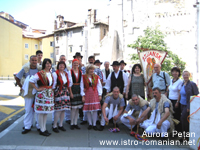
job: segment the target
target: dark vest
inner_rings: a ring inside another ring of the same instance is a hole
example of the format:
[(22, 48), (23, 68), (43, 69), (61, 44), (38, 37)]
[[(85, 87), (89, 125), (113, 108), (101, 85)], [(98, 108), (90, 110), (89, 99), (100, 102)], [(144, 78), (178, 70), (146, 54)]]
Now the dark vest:
[(79, 77), (77, 82), (76, 77), (76, 76), (72, 70), (71, 73), (73, 83), (80, 83), (81, 81), (82, 73), (79, 69)]
[(121, 71), (119, 71), (119, 74), (117, 80), (114, 74), (114, 72), (112, 72), (111, 77), (111, 92), (115, 86), (119, 87), (121, 95), (122, 93), (123, 95), (124, 83), (123, 76), (123, 72)]

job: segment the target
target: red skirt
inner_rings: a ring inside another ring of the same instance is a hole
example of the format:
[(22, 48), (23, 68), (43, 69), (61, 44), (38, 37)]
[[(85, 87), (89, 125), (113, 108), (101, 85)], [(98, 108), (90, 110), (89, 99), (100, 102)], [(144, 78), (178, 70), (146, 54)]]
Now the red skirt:
[(98, 95), (98, 92), (96, 88), (94, 91), (92, 87), (88, 87), (90, 88), (86, 90), (85, 95), (85, 102), (83, 107), (83, 111), (85, 112), (90, 111), (94, 111), (101, 110), (101, 107)]

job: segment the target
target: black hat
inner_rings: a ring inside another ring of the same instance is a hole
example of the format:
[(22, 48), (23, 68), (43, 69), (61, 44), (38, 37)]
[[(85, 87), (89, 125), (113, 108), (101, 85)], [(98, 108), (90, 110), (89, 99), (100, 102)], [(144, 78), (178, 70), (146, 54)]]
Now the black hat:
[(126, 64), (123, 59), (122, 61), (121, 59), (120, 64), (124, 63), (126, 66)]
[(99, 61), (101, 60), (97, 60), (93, 63), (95, 64), (98, 63), (102, 63), (101, 64), (103, 63)]
[(111, 66), (115, 65), (119, 66), (121, 64), (117, 61), (113, 61), (112, 65)]
[(81, 52), (76, 52), (76, 54), (72, 57), (74, 58), (78, 56), (82, 57), (81, 58), (81, 60), (83, 56), (79, 53)]

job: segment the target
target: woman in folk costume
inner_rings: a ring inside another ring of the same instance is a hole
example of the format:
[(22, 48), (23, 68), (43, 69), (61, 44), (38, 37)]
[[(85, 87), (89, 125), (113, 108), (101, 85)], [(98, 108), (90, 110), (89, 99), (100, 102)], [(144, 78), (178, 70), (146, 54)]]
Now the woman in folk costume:
[(102, 97), (101, 98), (102, 92), (102, 87), (101, 82), (98, 76), (95, 74), (94, 73), (95, 66), (91, 64), (89, 64), (86, 69), (86, 73), (87, 74), (83, 75), (83, 80), (84, 84), (85, 92), (81, 92), (82, 98), (83, 103), (84, 101), (83, 112), (87, 112), (88, 123), (89, 121), (89, 126), (88, 128), (89, 130), (92, 129), (92, 119), (93, 121), (93, 129), (96, 130), (97, 130), (96, 124), (97, 118), (97, 111), (102, 109), (101, 108), (100, 102)]
[[(57, 66), (57, 71), (53, 73), (54, 82), (53, 86), (55, 98), (55, 102), (54, 106), (55, 114), (53, 127), (52, 127), (54, 132), (58, 133), (60, 131), (58, 130), (66, 131), (66, 130), (63, 126), (63, 122), (65, 115), (65, 110), (69, 110), (71, 106), (70, 105), (70, 96), (68, 95), (72, 95), (71, 89), (72, 83), (70, 83), (71, 79), (69, 79), (70, 76), (64, 71), (66, 67), (66, 66), (65, 62), (61, 61), (60, 61)], [(57, 128), (57, 124), (59, 119), (60, 119), (59, 125)]]
[(78, 117), (79, 111), (83, 106), (82, 98), (81, 93), (82, 90), (83, 92), (83, 79), (81, 70), (79, 70), (79, 61), (78, 59), (74, 59), (72, 62), (71, 76), (72, 78), (73, 84), (71, 88), (72, 90), (73, 95), (71, 101), (71, 124), (70, 128), (72, 131), (75, 127), (75, 129), (80, 129), (80, 128), (77, 124)]
[(52, 88), (53, 83), (53, 79), (52, 75), (50, 71), (52, 64), (51, 60), (49, 59), (44, 59), (42, 66), (42, 70), (30, 78), (30, 82), (37, 92), (35, 97), (35, 101), (34, 108), (35, 112), (39, 114), (38, 117), (38, 119), (40, 127), (40, 135), (47, 136), (48, 136), (52, 133), (49, 133), (46, 129), (47, 114), (49, 113), (53, 113), (54, 111), (54, 94)]

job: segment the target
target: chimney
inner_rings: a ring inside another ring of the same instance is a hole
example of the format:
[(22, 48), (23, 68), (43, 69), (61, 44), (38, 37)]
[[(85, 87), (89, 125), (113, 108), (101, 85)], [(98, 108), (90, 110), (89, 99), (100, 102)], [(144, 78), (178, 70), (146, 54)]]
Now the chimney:
[(94, 9), (88, 9), (88, 23), (91, 24), (95, 23), (96, 21), (96, 10)]
[(58, 29), (57, 28), (57, 21), (55, 19), (54, 24), (54, 30)]

